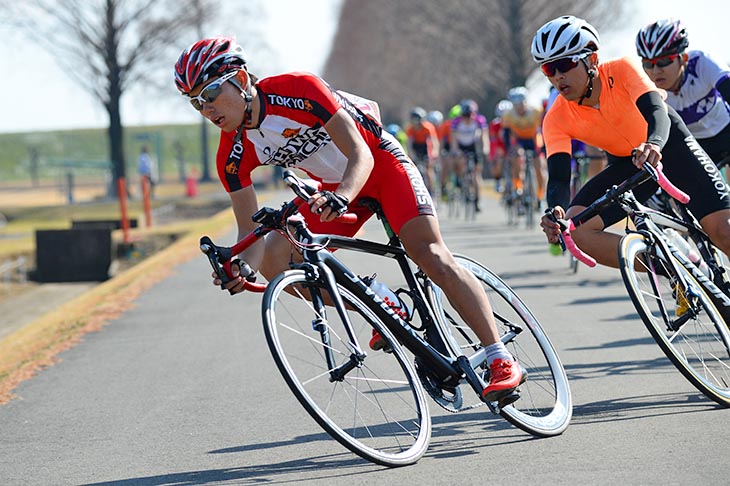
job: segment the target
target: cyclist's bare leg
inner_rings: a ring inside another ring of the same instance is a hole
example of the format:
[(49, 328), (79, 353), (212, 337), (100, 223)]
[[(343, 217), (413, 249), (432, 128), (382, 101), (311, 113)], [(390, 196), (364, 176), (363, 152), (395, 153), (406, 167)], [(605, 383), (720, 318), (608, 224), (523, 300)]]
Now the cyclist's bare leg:
[(453, 169), (456, 176), (460, 178), (466, 170), (466, 155), (462, 152), (457, 153), (459, 154), (454, 155), (454, 162)]
[(723, 253), (730, 255), (730, 209), (724, 209), (712, 213), (704, 217), (699, 222), (712, 241)]
[(523, 184), (525, 176), (525, 160), (524, 153), (521, 148), (517, 150), (512, 152), (511, 156), (512, 158), (512, 173), (511, 175), (513, 183), (513, 188), (521, 190), (523, 188)]
[(606, 167), (607, 163), (607, 158), (604, 152), (601, 150), (589, 145), (585, 147), (586, 154), (590, 157), (589, 165), (587, 173), (587, 179), (591, 178), (600, 172)]
[(589, 166), (587, 172), (587, 180), (595, 176), (605, 168), (607, 164), (607, 159), (604, 158), (600, 159), (590, 159)]
[(437, 219), (431, 216), (418, 216), (404, 224), (399, 235), (408, 255), (444, 292), (451, 303), (460, 315), (469, 325), (485, 346), (499, 341), (499, 336), (490, 304), (479, 283), (471, 272), (467, 271), (454, 260), (453, 256), (442, 240)]
[(289, 269), (289, 262), (293, 259), (298, 262), (302, 262), (303, 260), (300, 254), (293, 250), (291, 243), (283, 236), (274, 232), (272, 232), (265, 236), (265, 246), (266, 244), (265, 257), (260, 268), (260, 272), (269, 282), (281, 272)]

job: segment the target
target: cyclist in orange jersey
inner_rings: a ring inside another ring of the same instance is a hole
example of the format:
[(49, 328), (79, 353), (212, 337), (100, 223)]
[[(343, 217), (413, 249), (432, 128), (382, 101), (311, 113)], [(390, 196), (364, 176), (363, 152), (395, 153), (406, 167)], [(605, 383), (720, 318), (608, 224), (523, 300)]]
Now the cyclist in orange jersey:
[[(550, 21), (538, 30), (532, 41), (532, 57), (560, 94), (544, 119), (543, 130), (548, 158), (549, 178), (547, 192), (548, 204), (555, 207), (555, 215), (560, 218), (575, 216), (612, 186), (621, 182), (637, 172), (646, 161), (655, 166), (661, 160), (668, 178), (692, 198), (688, 205), (714, 243), (726, 254), (730, 249), (730, 188), (725, 184), (714, 163), (701, 148), (677, 113), (664, 102), (662, 94), (638, 65), (627, 58), (599, 63), (598, 54), (600, 43), (597, 31), (585, 21), (572, 16), (565, 16)], [(626, 213), (615, 205), (573, 231), (576, 244), (602, 264), (618, 267), (617, 248), (620, 236), (604, 230), (624, 218)], [(606, 150), (609, 162), (608, 167), (586, 183), (573, 200), (569, 200), (571, 138)], [(546, 216), (540, 222), (550, 243), (558, 243), (559, 227)], [(639, 201), (645, 201), (659, 188), (654, 182), (647, 182), (633, 191)]]
[(543, 201), (545, 190), (545, 164), (538, 138), (540, 128), (542, 120), (542, 110), (527, 105), (528, 90), (524, 87), (520, 86), (509, 90), (508, 99), (512, 104), (512, 109), (504, 113), (502, 121), (505, 144), (512, 159), (513, 176), (513, 186), (519, 190), (522, 189), (525, 171), (524, 167), (526, 150), (533, 153), (532, 160), (537, 188), (536, 194), (538, 201)]
[(438, 137), (435, 126), (431, 122), (427, 120), (427, 113), (422, 107), (415, 107), (410, 114), (410, 123), (406, 129), (406, 134), (408, 138), (408, 152), (418, 167), (424, 177), (429, 192), (433, 195), (434, 170), (434, 166), (440, 150)]

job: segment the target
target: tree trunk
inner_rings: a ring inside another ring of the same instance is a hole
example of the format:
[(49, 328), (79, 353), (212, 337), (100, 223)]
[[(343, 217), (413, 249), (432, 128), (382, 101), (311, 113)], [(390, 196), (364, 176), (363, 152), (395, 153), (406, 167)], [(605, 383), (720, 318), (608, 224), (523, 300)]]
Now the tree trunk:
[(125, 160), (123, 142), (123, 127), (121, 121), (119, 102), (118, 96), (115, 100), (110, 100), (108, 109), (109, 119), (109, 124), (108, 133), (110, 145), (110, 155), (112, 166), (112, 185), (111, 189), (115, 194), (117, 185), (119, 179), (126, 176)]

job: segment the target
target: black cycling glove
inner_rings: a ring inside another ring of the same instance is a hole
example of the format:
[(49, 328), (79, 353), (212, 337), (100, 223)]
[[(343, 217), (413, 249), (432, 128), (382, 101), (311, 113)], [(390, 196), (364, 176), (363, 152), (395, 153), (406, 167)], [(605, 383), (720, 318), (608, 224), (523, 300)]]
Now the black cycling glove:
[(347, 197), (338, 194), (332, 191), (322, 191), (320, 194), (325, 197), (327, 201), (324, 205), (320, 207), (320, 213), (325, 207), (329, 207), (332, 210), (337, 213), (338, 217), (346, 213), (348, 208), (349, 200)]

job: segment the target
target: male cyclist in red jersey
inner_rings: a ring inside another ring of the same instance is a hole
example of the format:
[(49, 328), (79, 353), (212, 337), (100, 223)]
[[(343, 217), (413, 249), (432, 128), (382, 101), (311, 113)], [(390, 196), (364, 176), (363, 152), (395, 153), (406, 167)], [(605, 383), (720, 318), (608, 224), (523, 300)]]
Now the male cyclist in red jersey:
[[(218, 175), (230, 197), (240, 239), (257, 227), (250, 217), (259, 209), (250, 173), (261, 164), (300, 168), (322, 184), (322, 189), (308, 200), (312, 211), (304, 211), (303, 216), (313, 232), (353, 235), (373, 213), (355, 203), (360, 197), (373, 197), (380, 203), (393, 229), (399, 236), (408, 255), (437, 284), (484, 344), (491, 373), (490, 382), (481, 395), (487, 400), (497, 400), (514, 390), (525, 377), (523, 371), (501, 342), (487, 297), (474, 276), (456, 262), (442, 239), (432, 201), (415, 166), (392, 136), (382, 128), (373, 102), (344, 93), (335, 91), (319, 77), (305, 73), (288, 73), (259, 80), (247, 71), (245, 51), (231, 36), (202, 39), (183, 51), (175, 65), (175, 81), (178, 89), (204, 117), (221, 129), (217, 160)], [(241, 258), (269, 279), (288, 268), (293, 248), (284, 236), (273, 232), (241, 254)], [(243, 291), (243, 278), (237, 265), (233, 265), (233, 279), (225, 287), (234, 293)], [(345, 211), (358, 214), (358, 224), (350, 225), (336, 221)], [(214, 274), (213, 285), (221, 285), (221, 280)]]
[[(549, 178), (547, 193), (548, 204), (555, 207), (554, 213), (558, 218), (573, 217), (615, 185), (635, 174), (647, 161), (654, 166), (661, 160), (668, 178), (691, 197), (688, 206), (715, 244), (726, 254), (730, 249), (730, 189), (723, 181), (715, 165), (697, 143), (676, 111), (666, 105), (660, 92), (638, 65), (626, 58), (599, 63), (597, 53), (600, 43), (597, 31), (585, 21), (572, 16), (565, 16), (550, 21), (538, 30), (532, 41), (532, 56), (560, 95), (544, 117), (543, 128), (548, 158)], [(578, 246), (602, 264), (618, 267), (617, 248), (620, 236), (604, 230), (624, 218), (626, 213), (618, 206), (612, 206), (578, 228), (572, 233)], [(610, 164), (586, 183), (573, 200), (569, 201), (571, 139), (576, 139), (605, 150)], [(541, 224), (550, 243), (558, 243), (559, 226), (544, 215)], [(646, 182), (633, 191), (639, 201), (645, 201), (659, 188), (654, 182)], [(567, 215), (563, 208), (569, 204)]]
[(435, 127), (431, 122), (427, 120), (427, 112), (422, 107), (415, 107), (410, 114), (410, 122), (406, 129), (406, 134), (408, 138), (408, 154), (416, 164), (424, 177), (429, 193), (433, 195), (434, 166), (440, 150), (439, 147), (438, 135)]

